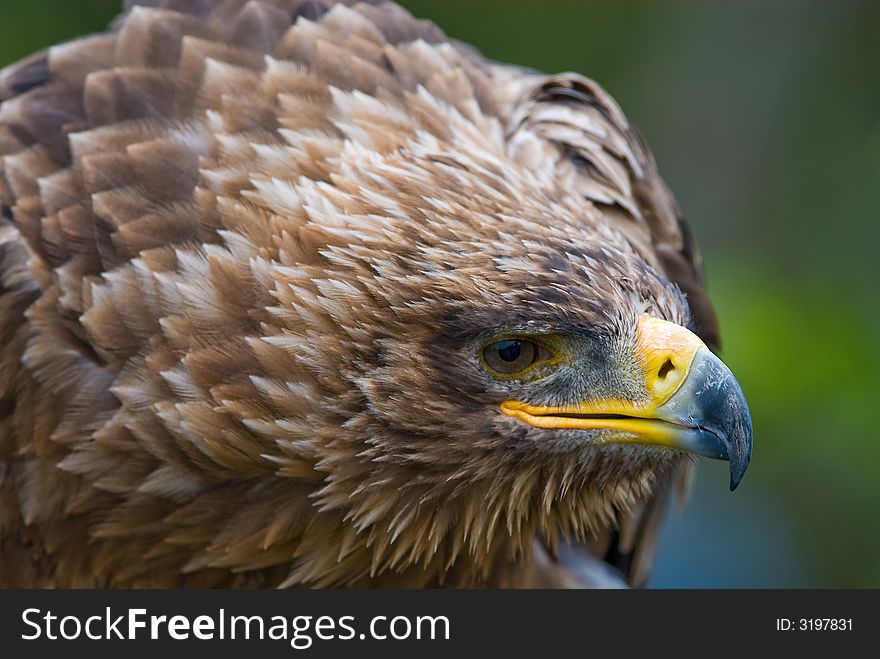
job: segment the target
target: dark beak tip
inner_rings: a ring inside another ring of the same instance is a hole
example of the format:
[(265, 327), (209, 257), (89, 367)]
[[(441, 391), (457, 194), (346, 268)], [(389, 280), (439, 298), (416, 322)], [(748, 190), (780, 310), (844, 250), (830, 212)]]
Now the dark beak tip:
[(701, 361), (695, 364), (701, 369), (703, 390), (702, 409), (704, 427), (715, 435), (723, 447), (723, 459), (729, 461), (730, 491), (735, 491), (740, 484), (750, 464), (753, 442), (753, 433), (752, 420), (748, 405), (741, 387), (727, 366), (708, 351), (701, 356)]
[(741, 482), (750, 464), (751, 450), (750, 444), (748, 448), (745, 452), (731, 452), (729, 465), (730, 475), (730, 492), (735, 491)]
[(731, 468), (730, 485), (730, 490), (731, 492), (735, 491), (738, 487), (742, 479), (742, 475), (736, 475)]

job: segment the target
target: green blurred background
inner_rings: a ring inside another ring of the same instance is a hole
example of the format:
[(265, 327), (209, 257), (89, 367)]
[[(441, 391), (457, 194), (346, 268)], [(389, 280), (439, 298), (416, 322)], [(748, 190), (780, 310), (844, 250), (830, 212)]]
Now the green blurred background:
[[(702, 245), (710, 290), (722, 320), (725, 359), (743, 384), (753, 412), (756, 444), (751, 469), (736, 494), (727, 493), (726, 465), (703, 461), (689, 507), (674, 514), (666, 529), (652, 585), (659, 587), (880, 587), (880, 434), (875, 406), (880, 407), (880, 299), (876, 293), (880, 269), (880, 3), (839, 0), (811, 2), (604, 0), (546, 0), (542, 2), (403, 0), (412, 13), (434, 20), (449, 34), (478, 46), (486, 56), (551, 72), (573, 70), (592, 76), (610, 91), (645, 135)], [(102, 29), (118, 9), (119, 0), (0, 0), (0, 66), (55, 42)]]

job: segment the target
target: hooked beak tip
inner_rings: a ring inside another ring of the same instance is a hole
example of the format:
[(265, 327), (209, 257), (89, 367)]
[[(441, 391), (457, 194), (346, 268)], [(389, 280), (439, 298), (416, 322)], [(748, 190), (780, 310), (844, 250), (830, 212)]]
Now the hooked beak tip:
[(682, 434), (685, 443), (690, 442), (694, 453), (729, 461), (730, 491), (736, 490), (742, 480), (750, 462), (752, 447), (752, 422), (746, 399), (738, 383), (726, 365), (706, 348), (699, 348), (686, 378), (679, 390), (660, 409), (666, 419), (695, 429)]

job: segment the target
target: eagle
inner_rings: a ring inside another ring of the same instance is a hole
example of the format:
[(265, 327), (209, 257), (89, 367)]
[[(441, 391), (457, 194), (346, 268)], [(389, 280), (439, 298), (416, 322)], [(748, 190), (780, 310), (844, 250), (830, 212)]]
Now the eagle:
[(699, 251), (643, 140), (611, 97), (591, 79), (572, 73), (553, 75), (491, 61), (391, 2), (290, 0), (129, 0), (108, 31), (50, 48), (0, 71), (0, 585), (8, 587), (568, 587), (644, 585), (669, 500), (684, 491), (697, 455), (729, 461), (732, 490), (749, 464), (753, 431), (743, 391), (718, 356), (718, 325), (702, 282)]

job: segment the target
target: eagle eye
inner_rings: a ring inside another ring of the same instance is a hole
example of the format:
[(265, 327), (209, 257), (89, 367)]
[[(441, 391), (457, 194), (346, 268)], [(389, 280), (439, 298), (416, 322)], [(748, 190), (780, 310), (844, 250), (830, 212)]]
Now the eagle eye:
[(523, 374), (536, 364), (553, 359), (553, 355), (546, 347), (532, 340), (516, 338), (494, 342), (483, 348), (482, 357), (483, 362), (490, 374), (502, 376), (511, 376)]

